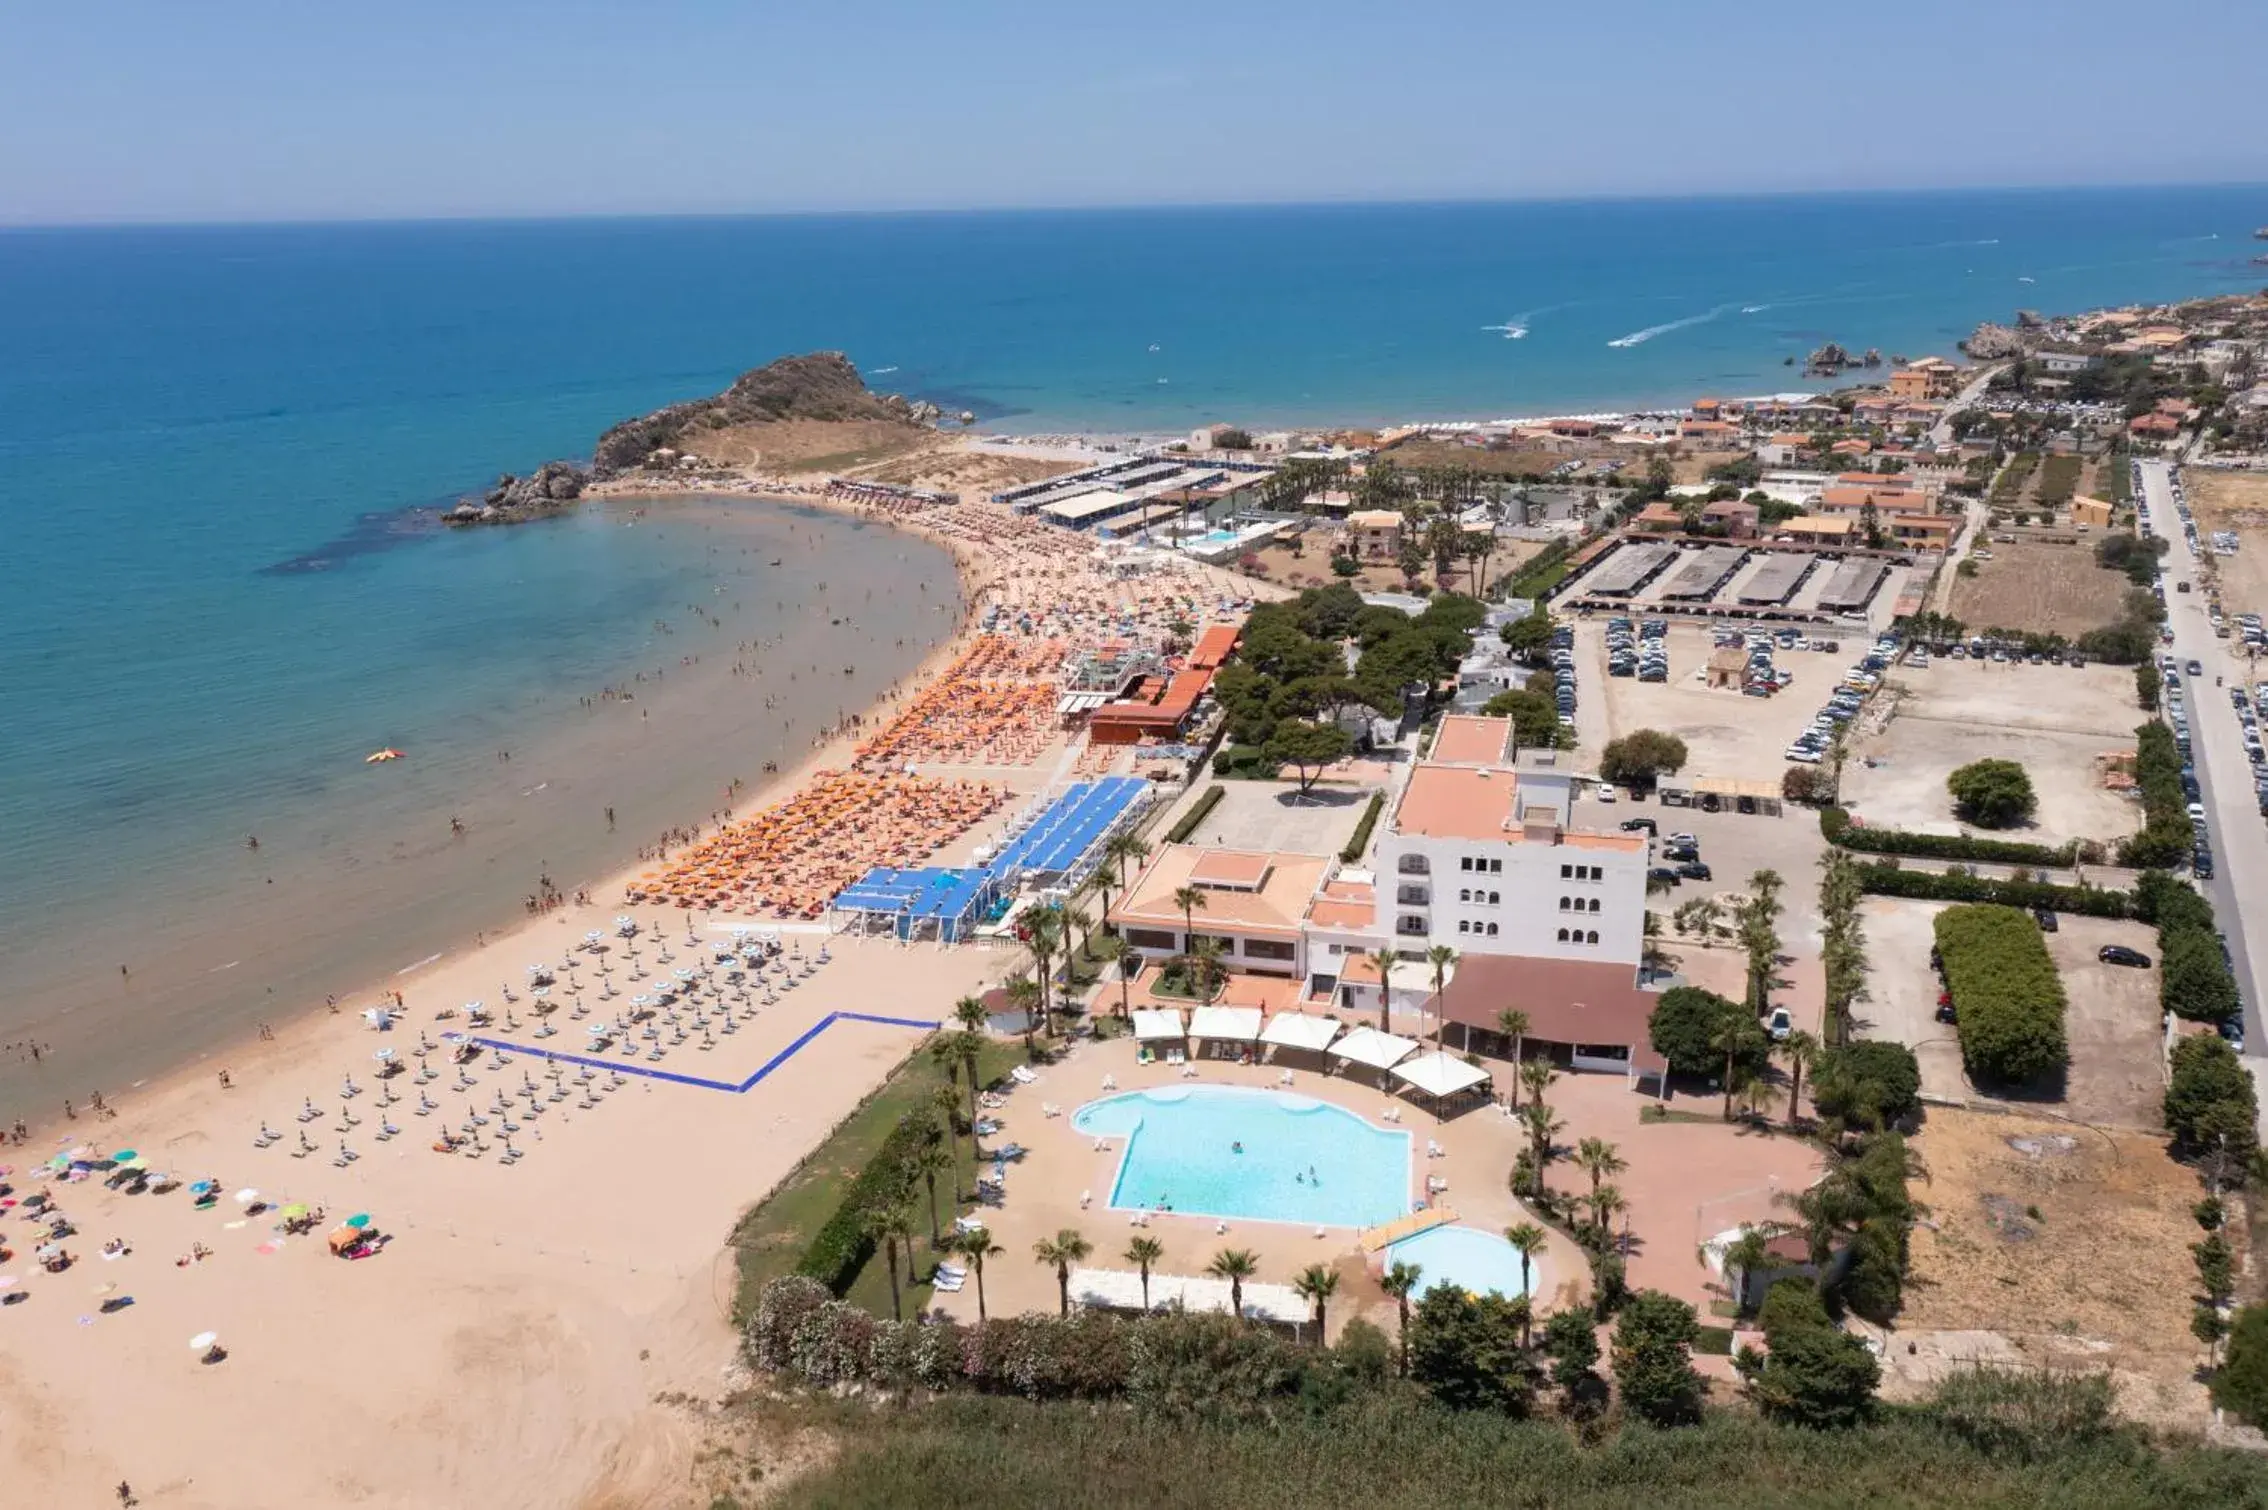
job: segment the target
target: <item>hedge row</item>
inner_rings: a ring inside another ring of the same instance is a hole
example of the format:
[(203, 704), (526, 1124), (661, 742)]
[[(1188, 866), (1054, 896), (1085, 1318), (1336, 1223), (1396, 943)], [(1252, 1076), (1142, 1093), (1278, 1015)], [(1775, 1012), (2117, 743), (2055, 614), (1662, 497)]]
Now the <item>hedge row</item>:
[(1165, 841), (1169, 843), (1186, 842), (1211, 811), (1225, 796), (1226, 788), (1216, 783), (1208, 788), (1186, 813), (1170, 827), (1165, 836)]
[(2131, 866), (2164, 868), (2179, 864), (2191, 851), (2194, 839), (2181, 780), (2181, 759), (2178, 744), (2170, 727), (2154, 720), (2137, 728), (2136, 778), (2144, 813), (2143, 829), (2120, 843), (2120, 863)]
[(1566, 540), (1553, 540), (1539, 554), (1522, 565), (1504, 585), (1503, 596), (1507, 598), (1540, 600), (1561, 582), (1568, 574), (1568, 558), (1574, 553)]
[(2161, 967), (2161, 1005), (2164, 1010), (2193, 1021), (2220, 1022), (2237, 1015), (2242, 1004), (2221, 947), (2214, 909), (2208, 898), (2179, 879), (2159, 870), (2143, 875), (2136, 892), (2137, 915), (2156, 925)]
[(941, 1129), (933, 1115), (910, 1111), (900, 1120), (846, 1190), (841, 1203), (818, 1232), (796, 1268), (797, 1274), (818, 1282), (837, 1296), (846, 1292), (875, 1251), (872, 1218), (904, 1204), (917, 1180), (919, 1155), (940, 1141)]
[(1860, 863), (1855, 869), (1864, 893), (1913, 899), (1996, 904), (2027, 909), (2038, 907), (2083, 916), (2123, 918), (2135, 915), (2132, 893), (2105, 888), (2034, 881), (1996, 880), (1962, 872), (1940, 873), (1902, 869), (1895, 860)]
[(2023, 912), (2009, 906), (1971, 905), (1951, 908), (1936, 917), (1934, 932), (1942, 969), (1956, 1010), (1959, 1039), (1967, 1072), (1978, 1082), (2018, 1085), (2038, 1081), (2061, 1069), (2068, 1057), (2064, 1028), (2066, 996), (2037, 924)]
[(1823, 837), (1830, 843), (1849, 850), (1870, 853), (2030, 866), (2069, 868), (2080, 858), (2078, 840), (2056, 847), (2024, 842), (1913, 832), (1856, 824), (1840, 806), (1821, 809), (1820, 824)]
[(1340, 853), (1340, 859), (1347, 864), (1359, 863), (1382, 811), (1384, 792), (1374, 792), (1349, 840)]

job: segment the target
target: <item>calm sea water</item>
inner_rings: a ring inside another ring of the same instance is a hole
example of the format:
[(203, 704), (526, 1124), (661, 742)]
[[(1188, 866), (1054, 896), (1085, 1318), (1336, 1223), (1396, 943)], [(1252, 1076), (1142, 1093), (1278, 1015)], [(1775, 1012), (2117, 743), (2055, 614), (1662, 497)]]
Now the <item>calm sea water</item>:
[[(437, 536), (405, 514), (548, 456), (579, 453), (608, 421), (699, 392), (785, 350), (846, 349), (873, 380), (1018, 429), (1497, 415), (1797, 386), (1784, 361), (1827, 339), (1910, 354), (1946, 349), (1980, 317), (2252, 287), (2268, 193), (2247, 188), (1666, 202), (25, 232), (0, 235), (0, 909), (0, 1040), (77, 1004), (64, 987), (194, 934), (212, 946), (210, 914), (273, 930), (275, 907), (241, 840), (261, 832), (266, 866), (355, 867), (462, 802), (496, 824), (540, 774), (479, 768), (498, 748), (556, 752), (555, 774), (652, 817), (652, 792), (687, 796), (736, 766), (714, 752), (624, 752), (573, 723), (581, 695), (703, 641), (711, 655), (761, 631), (760, 614), (801, 624), (814, 573), (785, 572), (711, 633), (687, 609), (745, 588), (737, 520), (586, 518), (505, 532)], [(914, 616), (951, 591), (941, 556), (844, 525), (779, 519), (836, 585), (873, 576)], [(330, 924), (378, 947), (401, 921), (384, 888), (429, 884), (376, 866), (357, 915)], [(487, 886), (508, 905), (539, 856), (570, 882), (599, 849), (532, 840)], [(365, 781), (361, 755), (385, 743), (418, 749), (421, 769), (391, 787)], [(864, 663), (877, 686), (896, 674), (885, 634)], [(316, 989), (313, 970), (278, 967), (282, 994)]]

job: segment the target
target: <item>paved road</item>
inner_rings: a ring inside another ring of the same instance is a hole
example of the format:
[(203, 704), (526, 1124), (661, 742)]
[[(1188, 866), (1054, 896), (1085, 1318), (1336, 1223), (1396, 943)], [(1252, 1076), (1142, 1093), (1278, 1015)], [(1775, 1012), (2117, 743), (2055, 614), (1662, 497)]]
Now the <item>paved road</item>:
[(1949, 401), (1938, 422), (1931, 430), (1930, 437), (1938, 447), (1949, 446), (1953, 440), (1953, 420), (1955, 415), (1979, 402), (1992, 380), (2005, 367), (2004, 363), (1988, 367)]
[[(2242, 642), (2214, 637), (2203, 591), (2181, 594), (2172, 587), (2176, 580), (2196, 581), (2199, 562), (2186, 543), (2172, 497), (2169, 463), (2147, 460), (2141, 464), (2142, 496), (2148, 501), (2154, 530), (2172, 546), (2163, 562), (2174, 654), (2181, 661), (2197, 771), (2216, 863), (2214, 878), (2205, 885), (2235, 960), (2235, 974), (2243, 1000), (2248, 1053), (2268, 1051), (2261, 1009), (2260, 964), (2268, 958), (2268, 825), (2259, 812), (2240, 728), (2226, 688), (2245, 684), (2246, 660), (2229, 648)], [(2189, 677), (2186, 665), (2193, 659), (2203, 667), (2203, 676)]]

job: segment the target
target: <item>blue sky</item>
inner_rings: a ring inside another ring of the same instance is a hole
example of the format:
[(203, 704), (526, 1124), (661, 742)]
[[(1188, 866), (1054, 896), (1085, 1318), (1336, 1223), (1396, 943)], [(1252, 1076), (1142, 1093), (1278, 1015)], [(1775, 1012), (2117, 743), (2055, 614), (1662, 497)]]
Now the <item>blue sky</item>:
[(2268, 179), (2268, 135), (2258, 116), (2268, 61), (2268, 5), (2258, 0), (1910, 0), (1892, 7), (1745, 8), (1663, 0), (1577, 5), (1461, 0), (1419, 4), (1152, 0), (1110, 7), (1022, 0), (788, 5), (717, 0), (401, 0), (375, 8), (293, 0), (70, 0), (11, 9), (0, 68), (0, 221), (230, 220), (1506, 197)]

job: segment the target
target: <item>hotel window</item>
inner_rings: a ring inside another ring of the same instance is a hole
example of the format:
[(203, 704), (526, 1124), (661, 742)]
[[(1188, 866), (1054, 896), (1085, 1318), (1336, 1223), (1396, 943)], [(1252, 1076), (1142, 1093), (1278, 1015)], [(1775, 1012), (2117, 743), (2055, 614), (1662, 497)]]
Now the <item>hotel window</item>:
[(1487, 893), (1487, 900), (1490, 905), (1500, 905), (1500, 894), (1493, 890)]
[(1294, 945), (1281, 941), (1249, 938), (1244, 941), (1243, 950), (1246, 957), (1289, 962), (1295, 955)]
[(1398, 888), (1398, 901), (1406, 905), (1429, 905), (1430, 888), (1420, 885), (1404, 885)]
[(1471, 872), (1474, 868), (1474, 862), (1472, 856), (1460, 856), (1460, 871)]
[(1398, 872), (1407, 875), (1426, 875), (1430, 873), (1429, 862), (1425, 856), (1418, 854), (1403, 854), (1398, 861)]
[(1570, 930), (1562, 928), (1557, 931), (1557, 942), (1564, 944), (1570, 942)]
[(1471, 925), (1469, 921), (1460, 919), (1458, 925), (1458, 930), (1460, 934), (1467, 934), (1471, 932)]
[(1406, 936), (1424, 936), (1427, 932), (1426, 919), (1421, 915), (1404, 914), (1397, 918), (1397, 933)]
[(1472, 899), (1472, 891), (1468, 888), (1461, 888), (1459, 892), (1459, 902), (1470, 902)]
[(1572, 903), (1569, 897), (1563, 896), (1559, 898), (1559, 911), (1566, 912), (1570, 910)]
[(1503, 862), (1501, 858), (1495, 858), (1488, 861), (1488, 866), (1489, 872), (1498, 874), (1502, 873), (1503, 867)]
[(1493, 922), (1486, 923), (1485, 931), (1487, 936), (1493, 937), (1498, 935), (1499, 929), (1497, 924)]
[(1560, 868), (1560, 875), (1561, 879), (1572, 879), (1574, 874), (1574, 866), (1563, 864)]
[(1600, 912), (1600, 899), (1596, 898), (1590, 898), (1588, 904), (1588, 911), (1593, 914)]
[(1586, 936), (1585, 942), (1592, 945), (1596, 945), (1599, 940), (1599, 934), (1595, 931), (1589, 931)]

